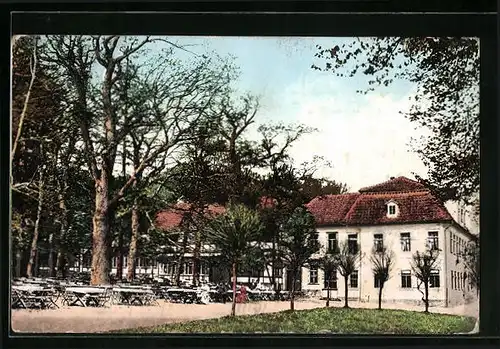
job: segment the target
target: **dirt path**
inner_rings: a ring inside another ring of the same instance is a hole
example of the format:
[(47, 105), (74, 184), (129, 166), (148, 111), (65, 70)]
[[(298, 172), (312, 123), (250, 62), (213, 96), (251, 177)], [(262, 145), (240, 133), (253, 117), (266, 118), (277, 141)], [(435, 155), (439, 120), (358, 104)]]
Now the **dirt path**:
[[(14, 332), (35, 333), (96, 333), (119, 329), (154, 326), (169, 323), (220, 317), (230, 314), (231, 304), (220, 304), (216, 303), (205, 305), (168, 303), (160, 300), (160, 306), (137, 307), (121, 306), (114, 306), (106, 308), (91, 308), (69, 307), (52, 310), (12, 310), (12, 328)], [(237, 315), (244, 315), (276, 312), (289, 309), (289, 302), (254, 302), (256, 303), (238, 304), (236, 309)], [(453, 308), (431, 308), (431, 312), (473, 316), (477, 317), (477, 306), (470, 305)], [(295, 309), (310, 309), (324, 307), (324, 301), (298, 301)], [(421, 311), (423, 307), (392, 305), (386, 304), (384, 308), (403, 309)], [(351, 302), (350, 306), (354, 308), (375, 308), (376, 304)], [(341, 302), (333, 302), (331, 306), (343, 306)]]

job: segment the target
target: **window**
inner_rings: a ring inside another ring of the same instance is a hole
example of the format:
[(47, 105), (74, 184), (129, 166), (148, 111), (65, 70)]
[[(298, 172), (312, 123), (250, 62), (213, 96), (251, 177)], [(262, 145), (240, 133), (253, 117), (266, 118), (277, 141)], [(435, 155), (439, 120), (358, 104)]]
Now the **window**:
[(428, 232), (428, 245), (429, 249), (434, 250), (438, 250), (439, 248), (438, 232)]
[(381, 285), (380, 278), (378, 276), (374, 275), (374, 288), (380, 288), (380, 283)]
[(315, 267), (311, 267), (309, 271), (309, 284), (318, 284), (318, 269)]
[(337, 290), (337, 270), (334, 268), (325, 271), (324, 283), (324, 287), (325, 289), (329, 288), (335, 290)]
[(186, 262), (185, 265), (184, 270), (184, 274), (190, 275), (193, 274), (193, 263), (191, 262)]
[(393, 218), (397, 216), (398, 212), (397, 208), (397, 204), (392, 200), (390, 200), (387, 204), (387, 215), (389, 218)]
[(319, 239), (319, 232), (315, 232), (314, 234), (314, 238), (317, 242)]
[(113, 257), (112, 260), (112, 268), (116, 268), (117, 266), (117, 261), (118, 257)]
[(432, 288), (439, 288), (440, 286), (440, 281), (439, 270), (433, 270), (430, 275), (429, 282), (429, 287)]
[(350, 254), (357, 254), (358, 250), (357, 234), (349, 234), (348, 237), (348, 250)]
[(336, 252), (338, 249), (337, 233), (335, 232), (330, 232), (332, 233), (328, 233), (328, 252)]
[(450, 250), (451, 254), (454, 254), (454, 234), (451, 233), (450, 236)]
[(401, 272), (401, 287), (404, 288), (410, 288), (412, 287), (411, 276), (411, 271), (409, 270), (404, 270), (402, 271)]
[(409, 232), (405, 232), (407, 233), (401, 233), (400, 235), (401, 243), (401, 247), (402, 251), (407, 252), (411, 251), (411, 237)]
[(389, 206), (388, 204), (388, 214), (391, 215), (395, 215), (396, 213), (396, 206), (394, 204), (390, 204)]
[(173, 275), (176, 274), (177, 270), (177, 265), (174, 263), (171, 263), (167, 264), (167, 274)]
[(350, 276), (350, 287), (353, 288), (357, 288), (358, 286), (358, 272), (356, 269)]
[(454, 272), (452, 271), (450, 272), (451, 282), (451, 288), (453, 291), (454, 287)]
[(274, 269), (274, 276), (279, 278), (283, 277), (283, 268), (277, 267), (275, 268)]
[(374, 234), (374, 248), (376, 252), (382, 252), (383, 250), (383, 234)]

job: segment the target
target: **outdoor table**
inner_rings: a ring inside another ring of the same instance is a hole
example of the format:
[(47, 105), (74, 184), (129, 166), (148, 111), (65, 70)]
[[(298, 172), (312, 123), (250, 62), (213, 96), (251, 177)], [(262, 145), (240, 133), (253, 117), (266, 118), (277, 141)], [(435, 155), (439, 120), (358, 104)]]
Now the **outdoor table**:
[(118, 303), (125, 303), (131, 305), (135, 304), (144, 305), (153, 303), (157, 303), (154, 294), (151, 290), (140, 288), (125, 288), (119, 287), (121, 288), (114, 288), (113, 293), (115, 296), (115, 301), (118, 297)]
[(11, 305), (14, 307), (19, 306), (25, 308), (25, 309), (37, 306), (41, 308), (49, 308), (53, 307), (58, 308), (57, 304), (55, 302), (54, 295), (55, 291), (53, 289), (36, 285), (24, 284), (26, 285), (12, 285), (12, 293), (13, 297)]
[[(85, 307), (93, 303), (96, 306), (103, 306), (106, 302), (106, 295), (108, 290), (104, 287), (67, 287), (65, 291), (66, 295), (65, 299), (69, 306), (73, 306), (79, 304)], [(75, 296), (72, 299), (71, 296)]]
[(166, 291), (169, 299), (175, 302), (192, 303), (196, 302), (198, 298), (198, 294), (197, 290), (191, 289), (173, 288), (171, 288)]

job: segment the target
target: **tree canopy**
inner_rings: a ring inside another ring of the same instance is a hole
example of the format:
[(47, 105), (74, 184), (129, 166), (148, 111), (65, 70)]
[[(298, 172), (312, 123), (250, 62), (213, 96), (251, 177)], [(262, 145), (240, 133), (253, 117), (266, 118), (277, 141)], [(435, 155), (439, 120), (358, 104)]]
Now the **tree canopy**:
[(398, 79), (404, 79), (413, 83), (416, 89), (411, 108), (405, 117), (431, 132), (429, 136), (423, 136), (421, 142), (414, 142), (414, 149), (428, 168), (427, 178), (419, 178), (433, 188), (443, 200), (462, 200), (468, 203), (476, 201), (479, 190), (479, 72), (479, 39), (462, 37), (423, 37), (417, 38), (381, 37), (379, 38), (358, 38), (350, 43), (339, 46), (334, 44), (330, 47), (317, 46), (315, 57), (319, 60), (312, 65), (313, 69), (333, 73), (340, 78), (351, 78), (358, 74), (365, 74), (369, 79), (367, 88), (357, 92), (366, 93), (388, 86)]

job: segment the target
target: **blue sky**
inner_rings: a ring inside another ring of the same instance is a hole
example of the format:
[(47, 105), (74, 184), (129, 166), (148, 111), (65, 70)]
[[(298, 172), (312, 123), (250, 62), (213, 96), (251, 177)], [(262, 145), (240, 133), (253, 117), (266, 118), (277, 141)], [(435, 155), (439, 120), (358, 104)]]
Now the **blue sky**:
[(326, 47), (350, 42), (353, 38), (312, 38), (234, 37), (168, 37), (181, 45), (191, 44), (190, 50), (201, 53), (215, 50), (220, 56), (232, 55), (241, 71), (240, 79), (234, 85), (242, 93), (248, 91), (261, 97), (261, 107), (256, 117), (257, 124), (272, 121), (282, 121), (290, 123), (299, 123), (318, 128), (318, 132), (304, 137), (290, 151), (297, 163), (309, 160), (315, 155), (323, 156), (332, 163), (333, 169), (324, 168), (318, 173), (346, 184), (355, 192), (361, 187), (384, 181), (393, 176), (403, 175), (412, 178), (412, 171), (425, 177), (426, 169), (416, 154), (411, 151), (410, 143), (425, 134), (425, 130), (416, 129), (416, 125), (409, 122), (400, 112), (408, 111), (416, 87), (405, 81), (396, 81), (388, 87), (380, 88), (364, 96), (355, 92), (359, 89), (364, 89), (368, 86), (366, 77), (360, 74), (352, 78), (340, 78), (331, 73), (315, 71), (310, 67), (315, 61), (316, 44)]

